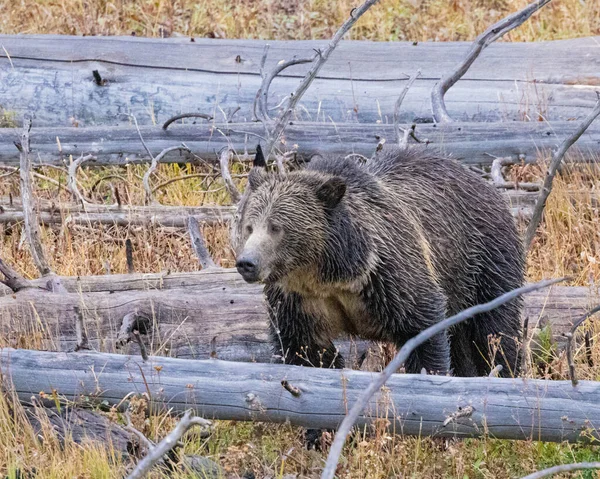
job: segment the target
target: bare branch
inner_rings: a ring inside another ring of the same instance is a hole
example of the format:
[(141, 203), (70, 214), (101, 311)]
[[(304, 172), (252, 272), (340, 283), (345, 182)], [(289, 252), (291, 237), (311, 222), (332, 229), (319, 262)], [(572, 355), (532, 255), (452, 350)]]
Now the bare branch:
[(515, 182), (510, 182), (505, 180), (502, 172), (504, 166), (512, 165), (516, 162), (511, 158), (499, 157), (492, 162), (491, 171), (491, 176), (493, 183), (496, 188), (509, 189), (520, 189), (526, 191), (539, 191), (542, 184), (525, 182), (521, 183)]
[(6, 279), (1, 282), (10, 288), (15, 292), (20, 290), (29, 286), (29, 282), (12, 268), (0, 258), (0, 271)]
[(290, 96), (289, 101), (281, 115), (277, 119), (268, 136), (268, 140), (265, 149), (265, 156), (267, 160), (270, 158), (276, 145), (288, 124), (291, 117), (297, 105), (304, 94), (311, 84), (322, 67), (324, 65), (343, 37), (363, 14), (372, 6), (378, 2), (378, 0), (366, 0), (362, 5), (351, 10), (349, 17), (335, 34), (328, 45), (324, 50), (318, 50), (312, 59), (312, 65), (300, 84)]
[(176, 446), (183, 435), (192, 427), (197, 425), (207, 427), (211, 425), (211, 422), (202, 418), (193, 416), (191, 411), (187, 411), (171, 433), (170, 433), (150, 450), (148, 454), (139, 462), (127, 479), (143, 479), (156, 464), (163, 460), (163, 457), (168, 453)]
[(583, 462), (579, 463), (568, 464), (556, 466), (533, 473), (521, 478), (524, 479), (540, 479), (551, 476), (556, 474), (589, 469), (600, 469), (600, 462)]
[(198, 221), (194, 216), (190, 216), (188, 220), (188, 228), (193, 247), (202, 268), (202, 269), (213, 268), (216, 266), (206, 246)]
[(585, 118), (576, 131), (562, 142), (558, 149), (554, 153), (550, 164), (538, 199), (535, 205), (531, 220), (527, 228), (525, 236), (524, 244), (526, 251), (530, 248), (541, 220), (547, 199), (551, 192), (554, 178), (562, 161), (564, 156), (570, 147), (576, 142), (592, 123), (600, 114), (600, 92), (596, 92), (598, 100), (592, 112)]
[(442, 77), (440, 81), (433, 87), (431, 95), (431, 103), (433, 118), (436, 123), (447, 123), (453, 121), (447, 112), (444, 101), (444, 96), (449, 89), (465, 74), (482, 51), (493, 42), (507, 33), (511, 30), (523, 24), (531, 15), (551, 1), (552, 0), (537, 0), (520, 11), (512, 14), (508, 16), (491, 26), (485, 31), (477, 37), (463, 62), (457, 66), (455, 71)]
[(571, 330), (565, 335), (567, 338), (567, 344), (566, 349), (569, 371), (570, 379), (574, 387), (578, 384), (578, 380), (576, 376), (576, 372), (574, 360), (574, 350), (575, 334), (578, 327), (586, 320), (600, 311), (600, 305), (594, 308), (573, 323)]
[(401, 135), (401, 128), (399, 124), (399, 119), (400, 109), (403, 101), (406, 95), (414, 82), (421, 74), (421, 70), (419, 69), (408, 79), (404, 87), (395, 104), (394, 115), (393, 119), (394, 123), (394, 127), (396, 132), (396, 140), (401, 148), (406, 148), (408, 145), (408, 138), (410, 129), (405, 129), (403, 135)]
[(240, 194), (237, 188), (232, 179), (231, 175), (229, 171), (229, 162), (232, 156), (232, 151), (228, 148), (224, 148), (220, 155), (220, 162), (221, 174), (227, 190), (231, 198), (234, 203), (238, 203), (241, 198)]
[[(272, 71), (265, 75), (264, 72), (264, 65), (261, 60), (261, 70), (263, 75), (263, 80), (256, 96), (254, 110), (258, 120), (264, 124), (267, 135), (269, 134), (269, 124), (271, 120), (268, 113), (268, 98), (270, 86), (275, 77), (288, 68), (295, 65), (310, 63), (315, 59), (315, 55), (309, 58), (295, 58), (285, 61), (280, 61)], [(266, 56), (268, 52), (268, 44), (263, 55), (263, 60), (266, 60)]]
[(187, 118), (200, 118), (208, 120), (212, 120), (214, 118), (210, 115), (201, 113), (184, 113), (182, 114), (176, 115), (170, 118), (163, 124), (162, 129), (167, 130), (170, 125), (176, 121)]
[(165, 155), (173, 151), (179, 150), (186, 151), (191, 153), (189, 149), (185, 146), (181, 145), (182, 146), (175, 146), (167, 148), (161, 151), (157, 156), (152, 158), (152, 161), (150, 166), (146, 172), (143, 177), (143, 183), (144, 189), (146, 193), (146, 199), (147, 203), (154, 204), (158, 204), (153, 195), (153, 190), (150, 185), (150, 177), (153, 172), (157, 169), (159, 163)]
[(428, 328), (406, 342), (394, 358), (379, 375), (375, 378), (353, 406), (343, 421), (338, 430), (330, 450), (326, 465), (321, 476), (322, 479), (333, 479), (342, 450), (346, 438), (357, 419), (369, 402), (372, 397), (405, 362), (411, 353), (419, 346), (436, 335), (445, 330), (477, 315), (494, 309), (524, 294), (547, 287), (565, 280), (565, 278), (543, 281), (522, 287), (506, 293), (489, 302), (471, 307)]
[(30, 138), (29, 136), (32, 124), (31, 119), (25, 120), (20, 145), (16, 145), (20, 152), (20, 180), (24, 219), (26, 234), (34, 263), (39, 272), (44, 276), (51, 273), (50, 267), (45, 257), (44, 251), (41, 242), (41, 235), (38, 218), (35, 212), (33, 192), (31, 177)]
[(84, 156), (83, 155), (70, 163), (68, 170), (68, 174), (67, 187), (76, 200), (80, 202), (82, 205), (86, 205), (90, 204), (81, 193), (78, 188), (76, 178), (78, 169), (81, 164), (87, 161), (95, 161), (96, 157), (92, 155), (88, 155)]

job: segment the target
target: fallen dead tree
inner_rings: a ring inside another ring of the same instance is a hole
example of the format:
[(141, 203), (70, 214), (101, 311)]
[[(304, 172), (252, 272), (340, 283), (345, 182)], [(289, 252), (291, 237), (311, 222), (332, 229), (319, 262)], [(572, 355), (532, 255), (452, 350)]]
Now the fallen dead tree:
[[(87, 204), (80, 206), (71, 203), (65, 204), (43, 201), (39, 201), (37, 207), (39, 222), (46, 225), (68, 223), (87, 225), (91, 223), (125, 226), (144, 226), (157, 225), (171, 227), (187, 228), (187, 219), (192, 215), (202, 224), (221, 224), (230, 222), (236, 208), (232, 206), (207, 206), (197, 207), (152, 205), (148, 206)], [(515, 217), (526, 218), (530, 216), (537, 197), (537, 193), (519, 190), (507, 190), (503, 192), (512, 212)], [(12, 223), (24, 221), (22, 206), (19, 201), (13, 201), (11, 206), (9, 198), (0, 198), (0, 223)]]
[[(259, 40), (215, 40), (200, 38), (157, 39), (122, 37), (89, 37), (41, 35), (2, 35), (0, 104), (7, 110), (35, 115), (37, 126), (107, 126), (122, 123), (119, 113), (134, 113), (142, 125), (164, 120), (190, 109), (210, 114), (220, 120), (230, 120), (234, 111), (236, 121), (251, 121), (254, 115), (252, 105), (261, 81), (260, 74), (261, 56), (267, 42)], [(594, 105), (587, 94), (591, 87), (600, 85), (597, 63), (597, 37), (547, 42), (493, 44), (454, 88), (448, 99), (448, 111), (452, 117), (465, 121), (565, 120), (584, 117)], [(314, 88), (303, 97), (298, 119), (335, 122), (390, 123), (396, 98), (410, 74), (418, 69), (422, 71), (403, 104), (400, 121), (408, 123), (431, 118), (429, 93), (442, 74), (461, 61), (469, 48), (469, 42), (371, 42), (345, 41), (340, 44), (314, 82)], [(326, 41), (269, 41), (270, 53), (265, 66), (271, 71), (281, 59), (300, 58), (325, 45)], [(305, 63), (285, 71), (272, 85), (270, 107), (275, 110), (309, 68)]]
[[(95, 353), (54, 353), (25, 350), (3, 349), (0, 353), (2, 374), (21, 400), (28, 402), (33, 396), (41, 400), (39, 392), (52, 393), (55, 389), (57, 397), (77, 402), (85, 397), (118, 406), (130, 394), (147, 394), (156, 410), (162, 408), (176, 412), (191, 409), (206, 419), (247, 420), (285, 422), (311, 428), (337, 428), (346, 414), (348, 406), (354, 404), (372, 380), (372, 374), (359, 371), (320, 369), (292, 366), (225, 362), (216, 360), (194, 361), (157, 357), (145, 361), (127, 356)], [(556, 442), (599, 439), (600, 435), (594, 424), (600, 413), (600, 384), (584, 381), (573, 387), (569, 381), (553, 381), (526, 379), (458, 378), (418, 375), (394, 375), (370, 403), (358, 420), (359, 425), (371, 424), (378, 419), (387, 421), (389, 429), (399, 434), (444, 437), (482, 437), (551, 441)]]
[[(115, 351), (124, 317), (131, 313), (136, 314), (135, 328), (139, 330), (148, 351), (152, 354), (162, 354), (182, 358), (204, 358), (215, 357), (228, 360), (269, 362), (275, 360), (268, 337), (268, 316), (261, 286), (247, 284), (234, 269), (209, 268), (203, 271), (191, 273), (144, 274), (77, 277), (59, 277), (60, 283), (68, 292), (58, 294), (47, 290), (47, 277), (33, 281), (25, 287), (0, 298), (0, 331), (5, 343), (16, 346), (33, 341), (41, 349), (70, 351), (78, 345), (76, 326), (81, 320), (90, 346), (99, 351)], [(555, 286), (547, 292), (533, 292), (525, 297), (525, 312), (530, 330), (550, 325), (556, 341), (564, 342), (563, 334), (570, 330), (573, 321), (584, 314), (597, 298), (598, 291), (585, 287), (569, 287)], [(366, 342), (339, 341), (338, 346), (351, 365), (366, 350)], [(130, 346), (136, 351), (139, 346)]]
[[(536, 161), (541, 151), (553, 149), (564, 138), (576, 130), (579, 123), (568, 121), (550, 122), (523, 122), (418, 124), (414, 133), (423, 140), (427, 139), (432, 147), (445, 154), (451, 155), (467, 164), (490, 165), (495, 157), (509, 157), (515, 160)], [(121, 165), (133, 162), (146, 162), (150, 160), (136, 128), (130, 127), (34, 128), (31, 133), (33, 164), (62, 165), (72, 154), (74, 158), (91, 154), (97, 157), (95, 165)], [(174, 126), (165, 131), (159, 127), (139, 127), (149, 149), (157, 153), (174, 145), (185, 144), (193, 153), (178, 150), (169, 152), (162, 158), (163, 162), (197, 163), (199, 158), (217, 163), (219, 151), (226, 147), (237, 152), (254, 152), (257, 143), (264, 138), (264, 127), (258, 123), (215, 123), (217, 124), (182, 125)], [(359, 154), (370, 158), (381, 139), (394, 140), (396, 134), (393, 124), (367, 124), (319, 122), (292, 122), (285, 130), (286, 145), (294, 146), (299, 157), (306, 159), (315, 154), (322, 153), (338, 155)], [(597, 159), (600, 139), (600, 126), (592, 124), (575, 145), (579, 158), (590, 160)], [(19, 155), (13, 144), (18, 136), (14, 129), (0, 129), (0, 164), (18, 166)]]

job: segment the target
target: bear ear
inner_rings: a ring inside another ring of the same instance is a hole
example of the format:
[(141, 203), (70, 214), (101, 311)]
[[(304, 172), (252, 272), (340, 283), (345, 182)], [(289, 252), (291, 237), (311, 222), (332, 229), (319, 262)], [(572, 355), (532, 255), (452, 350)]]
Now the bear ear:
[(317, 198), (328, 208), (335, 208), (339, 203), (343, 197), (346, 191), (346, 184), (342, 178), (334, 177), (329, 179), (317, 187), (316, 194)]
[(262, 184), (266, 181), (268, 174), (264, 167), (253, 167), (250, 171), (248, 179), (248, 183), (250, 191), (254, 191), (259, 188), (261, 184)]
[(266, 168), (266, 161), (261, 147), (259, 143), (256, 148), (256, 152), (255, 157), (253, 161), (253, 167), (261, 167)]

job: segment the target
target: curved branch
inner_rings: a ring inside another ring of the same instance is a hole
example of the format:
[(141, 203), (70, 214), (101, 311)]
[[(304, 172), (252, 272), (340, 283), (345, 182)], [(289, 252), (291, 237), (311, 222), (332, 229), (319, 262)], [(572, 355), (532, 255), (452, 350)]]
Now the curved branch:
[(485, 31), (477, 37), (463, 62), (458, 66), (454, 72), (446, 75), (433, 87), (431, 95), (431, 103), (433, 118), (436, 123), (447, 123), (453, 121), (449, 115), (445, 106), (444, 99), (445, 94), (467, 71), (482, 51), (493, 42), (507, 33), (511, 30), (523, 24), (531, 15), (551, 1), (552, 0), (537, 0), (520, 11), (512, 14), (508, 16), (491, 26)]
[(193, 216), (190, 216), (188, 220), (188, 228), (193, 248), (203, 269), (212, 268), (216, 267), (216, 266), (208, 250), (197, 219)]
[(276, 121), (268, 137), (267, 143), (265, 147), (265, 156), (267, 160), (270, 158), (274, 148), (286, 128), (293, 113), (298, 103), (332, 53), (335, 49), (343, 37), (363, 14), (372, 6), (380, 0), (366, 0), (363, 4), (356, 8), (352, 9), (348, 18), (334, 35), (330, 42), (324, 50), (318, 50), (313, 57), (312, 65), (300, 84), (290, 96), (289, 101), (285, 109)]
[(531, 220), (527, 228), (524, 242), (525, 250), (529, 249), (532, 243), (541, 220), (546, 203), (552, 189), (553, 181), (564, 156), (570, 147), (576, 142), (592, 123), (600, 114), (600, 92), (597, 91), (598, 100), (593, 110), (584, 120), (573, 134), (564, 140), (559, 147), (554, 153), (549, 167), (538, 199), (535, 205)]
[(234, 203), (239, 203), (241, 196), (239, 191), (233, 181), (229, 169), (229, 162), (232, 155), (232, 151), (228, 148), (224, 148), (220, 155), (220, 160), (221, 174), (227, 190), (231, 198)]
[(471, 307), (428, 328), (406, 342), (394, 358), (386, 367), (371, 383), (350, 410), (337, 431), (327, 459), (326, 465), (321, 476), (322, 479), (333, 479), (342, 450), (346, 438), (357, 419), (374, 395), (386, 382), (405, 362), (413, 351), (419, 346), (436, 335), (445, 330), (477, 315), (494, 309), (524, 294), (547, 287), (565, 280), (565, 278), (542, 281), (510, 291), (489, 302)]
[(76, 176), (78, 168), (83, 163), (87, 161), (95, 161), (96, 157), (93, 155), (89, 155), (83, 156), (83, 155), (70, 163), (68, 170), (67, 188), (75, 198), (75, 200), (79, 201), (83, 206), (90, 204), (79, 190), (77, 184)]
[(600, 469), (600, 462), (580, 462), (582, 463), (577, 463), (561, 465), (556, 466), (533, 473), (521, 478), (524, 479), (540, 479), (561, 473), (590, 469)]
[(573, 323), (571, 330), (565, 335), (567, 338), (567, 342), (566, 349), (570, 378), (573, 386), (577, 386), (578, 380), (576, 376), (576, 372), (574, 360), (574, 340), (576, 331), (579, 326), (586, 320), (600, 311), (600, 305), (594, 308)]
[(170, 125), (176, 121), (187, 118), (200, 118), (208, 120), (212, 120), (214, 118), (210, 115), (201, 113), (184, 113), (182, 114), (176, 115), (170, 118), (163, 124), (162, 129), (167, 130)]
[(397, 100), (395, 104), (394, 115), (393, 120), (396, 134), (396, 138), (398, 145), (402, 148), (406, 148), (408, 145), (408, 139), (411, 129), (405, 129), (403, 134), (401, 137), (401, 129), (399, 125), (399, 118), (400, 108), (403, 101), (406, 95), (414, 82), (421, 74), (421, 70), (419, 69), (409, 78)]
[(143, 176), (143, 183), (144, 189), (146, 193), (146, 199), (147, 203), (158, 203), (155, 199), (153, 194), (154, 190), (151, 188), (149, 179), (151, 175), (157, 168), (159, 163), (165, 155), (173, 151), (179, 150), (182, 151), (186, 151), (191, 153), (188, 147), (181, 145), (167, 148), (160, 152), (157, 156), (152, 158), (152, 161), (150, 166)]

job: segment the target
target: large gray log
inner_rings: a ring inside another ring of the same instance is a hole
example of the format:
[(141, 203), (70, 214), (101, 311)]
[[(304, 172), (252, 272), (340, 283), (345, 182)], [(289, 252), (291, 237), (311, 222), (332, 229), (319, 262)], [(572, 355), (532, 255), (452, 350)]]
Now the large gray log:
[[(547, 122), (454, 123), (418, 125), (416, 132), (419, 137), (429, 139), (432, 143), (429, 147), (457, 158), (468, 164), (490, 164), (495, 157), (524, 157), (528, 161), (536, 161), (541, 151), (555, 148), (579, 126), (576, 121)], [(135, 161), (148, 161), (147, 155), (134, 127), (91, 127), (87, 128), (34, 128), (31, 133), (33, 163), (63, 164), (70, 154), (76, 157), (86, 154), (93, 154), (99, 158), (94, 164), (123, 164)], [(287, 127), (285, 135), (287, 145), (297, 145), (300, 156), (305, 157), (318, 153), (345, 155), (355, 153), (371, 157), (381, 137), (394, 142), (395, 135), (393, 125), (375, 124), (294, 122)], [(263, 126), (255, 122), (230, 124), (174, 126), (165, 131), (158, 127), (141, 127), (141, 132), (149, 148), (157, 154), (165, 148), (184, 143), (198, 156), (216, 161), (218, 152), (224, 147), (232, 147), (240, 154), (247, 148), (251, 153), (264, 134)], [(585, 159), (596, 159), (600, 150), (600, 124), (596, 123), (591, 125), (573, 147)], [(0, 129), (0, 163), (17, 166), (19, 158), (14, 142), (18, 137), (18, 131), (13, 129)], [(198, 161), (185, 152), (171, 152), (162, 159), (166, 162), (181, 162)], [(57, 138), (62, 146), (59, 151)]]
[[(118, 332), (124, 316), (137, 311), (145, 320), (146, 334), (144, 338), (151, 352), (183, 358), (207, 358), (216, 356), (221, 359), (266, 362), (274, 360), (268, 338), (268, 324), (267, 309), (262, 293), (262, 286), (247, 284), (234, 269), (210, 269), (191, 273), (116, 275), (59, 278), (69, 294), (57, 294), (33, 287), (0, 297), (0, 334), (6, 343), (16, 346), (33, 343), (37, 349), (72, 351), (77, 343), (76, 331), (77, 309), (82, 313), (88, 339), (96, 350), (114, 352)], [(572, 322), (584, 314), (599, 292), (585, 287), (555, 287), (549, 290), (531, 293), (525, 296), (525, 315), (529, 317), (529, 325), (531, 329), (550, 323), (556, 339), (570, 329)], [(365, 343), (341, 340), (336, 343), (351, 365), (364, 350)], [(33, 286), (44, 286), (43, 280), (38, 280)]]
[[(266, 42), (261, 40), (151, 39), (124, 37), (78, 37), (43, 35), (2, 35), (0, 40), (5, 50), (0, 50), (0, 103), (6, 110), (34, 114), (37, 126), (83, 126), (124, 124), (121, 114), (134, 113), (141, 124), (159, 123), (176, 114), (191, 110), (212, 114), (221, 121), (223, 113), (240, 106), (236, 119), (252, 120), (252, 103), (260, 84), (259, 65)], [(597, 37), (549, 42), (492, 44), (445, 97), (449, 113), (455, 119), (465, 121), (509, 121), (529, 119), (565, 120), (584, 117), (595, 104), (591, 89), (600, 84), (600, 55)], [(396, 99), (409, 75), (421, 68), (422, 74), (410, 90), (402, 105), (401, 122), (431, 118), (429, 97), (432, 87), (442, 74), (449, 72), (463, 59), (472, 43), (468, 42), (427, 43), (342, 41), (302, 100), (299, 117), (308, 120), (343, 122), (354, 121), (391, 123)], [(281, 60), (312, 55), (313, 50), (327, 45), (325, 41), (269, 41), (268, 70)], [(309, 66), (301, 65), (289, 69), (272, 84), (270, 106), (274, 107), (295, 88)], [(94, 78), (93, 70), (99, 73), (99, 85)]]
[[(19, 398), (25, 402), (42, 391), (49, 392), (55, 389), (60, 396), (73, 401), (92, 395), (111, 404), (118, 404), (130, 393), (148, 393), (155, 405), (180, 412), (191, 408), (206, 419), (247, 420), (287, 423), (312, 428), (337, 428), (348, 410), (372, 380), (372, 373), (347, 370), (320, 369), (292, 366), (225, 362), (216, 360), (193, 361), (151, 356), (147, 362), (123, 355), (43, 352), (5, 349), (0, 351), (0, 363), (4, 376), (10, 379)], [(456, 378), (420, 375), (393, 375), (384, 390), (375, 396), (358, 421), (359, 426), (372, 423), (377, 417), (390, 420), (390, 429), (400, 434), (451, 437), (487, 437), (561, 442), (598, 439), (600, 435), (594, 425), (600, 416), (600, 383), (583, 381), (574, 388), (569, 381), (561, 381), (484, 378)], [(287, 381), (291, 388), (284, 388), (281, 381)]]

